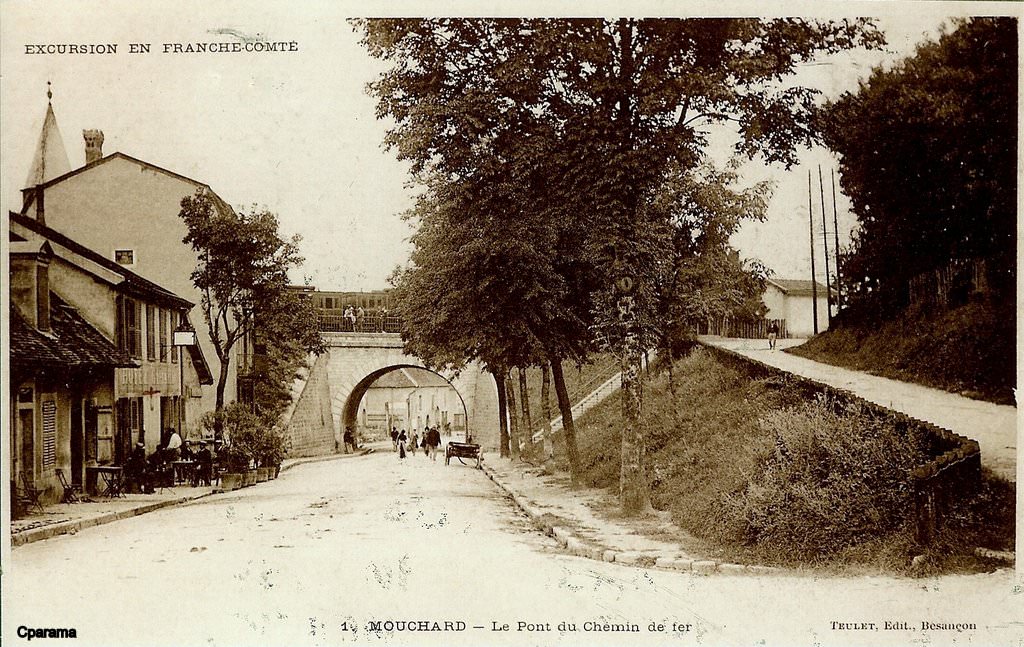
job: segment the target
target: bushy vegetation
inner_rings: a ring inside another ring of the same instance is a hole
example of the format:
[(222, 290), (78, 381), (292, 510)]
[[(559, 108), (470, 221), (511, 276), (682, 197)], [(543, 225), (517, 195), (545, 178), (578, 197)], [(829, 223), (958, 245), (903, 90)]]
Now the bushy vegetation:
[[(721, 363), (707, 350), (699, 348), (675, 364), (679, 426), (675, 428), (665, 376), (652, 377), (646, 395), (647, 458), (653, 505), (670, 513), (682, 536), (691, 535), (703, 543), (697, 549), (731, 560), (792, 566), (845, 567), (854, 564), (889, 572), (908, 571), (913, 555), (929, 553), (934, 568), (978, 568), (978, 561), (969, 555), (976, 545), (1006, 550), (1013, 542), (1013, 486), (986, 475), (981, 492), (973, 501), (964, 501), (929, 551), (914, 541), (914, 505), (910, 470), (929, 459), (930, 440), (919, 432), (903, 432), (895, 419), (862, 408), (821, 398), (808, 401), (803, 390), (781, 377), (755, 379), (739, 368)], [(579, 420), (580, 455), (585, 482), (593, 487), (618, 487), (619, 397), (614, 395)]]
[(1016, 376), (1015, 315), (1013, 308), (984, 302), (973, 302), (951, 310), (932, 313), (924, 310), (908, 310), (900, 317), (880, 324), (843, 323), (797, 347), (787, 351), (815, 360), (912, 382), (1002, 404), (1014, 404), (1013, 390)]

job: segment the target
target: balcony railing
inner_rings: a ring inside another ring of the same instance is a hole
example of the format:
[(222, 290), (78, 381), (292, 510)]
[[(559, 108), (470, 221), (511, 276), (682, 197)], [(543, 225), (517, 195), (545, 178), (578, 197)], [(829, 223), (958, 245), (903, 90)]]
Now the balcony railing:
[(400, 333), (402, 322), (400, 317), (395, 315), (365, 315), (354, 320), (343, 315), (319, 314), (319, 328), (321, 332), (345, 332), (368, 333)]

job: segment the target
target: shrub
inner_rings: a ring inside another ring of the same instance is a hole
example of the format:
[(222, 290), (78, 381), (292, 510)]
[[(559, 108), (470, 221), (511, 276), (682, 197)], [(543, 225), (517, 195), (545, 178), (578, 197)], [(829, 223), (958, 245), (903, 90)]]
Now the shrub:
[(909, 472), (926, 459), (922, 436), (903, 434), (889, 417), (871, 414), (858, 405), (838, 406), (820, 396), (815, 402), (766, 413), (759, 422), (761, 429), (774, 440), (774, 445), (760, 456), (760, 469), (751, 475), (747, 487), (738, 495), (726, 499), (727, 513), (744, 526), (747, 543), (755, 545), (765, 555), (784, 560), (818, 561), (860, 543), (887, 536), (912, 533), (914, 514), (913, 488)]

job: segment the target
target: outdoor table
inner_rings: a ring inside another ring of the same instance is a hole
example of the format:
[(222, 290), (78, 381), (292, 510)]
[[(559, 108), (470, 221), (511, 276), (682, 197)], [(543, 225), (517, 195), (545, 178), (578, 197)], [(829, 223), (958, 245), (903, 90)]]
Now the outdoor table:
[(89, 482), (96, 485), (96, 474), (102, 476), (104, 483), (104, 489), (98, 495), (112, 498), (122, 496), (122, 484), (123, 468), (115, 466), (87, 466), (86, 471)]
[(178, 460), (172, 462), (174, 473), (174, 483), (180, 483), (191, 482), (197, 463), (196, 461), (188, 460)]

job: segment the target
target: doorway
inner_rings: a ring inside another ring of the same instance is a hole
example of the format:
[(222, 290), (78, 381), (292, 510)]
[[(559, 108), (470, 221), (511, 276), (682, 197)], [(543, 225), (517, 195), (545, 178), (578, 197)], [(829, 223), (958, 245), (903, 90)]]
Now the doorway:
[(82, 399), (74, 398), (71, 408), (70, 433), (70, 467), (72, 484), (81, 486), (84, 463), (83, 457), (84, 443), (83, 412)]

